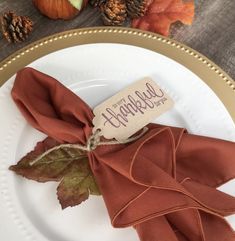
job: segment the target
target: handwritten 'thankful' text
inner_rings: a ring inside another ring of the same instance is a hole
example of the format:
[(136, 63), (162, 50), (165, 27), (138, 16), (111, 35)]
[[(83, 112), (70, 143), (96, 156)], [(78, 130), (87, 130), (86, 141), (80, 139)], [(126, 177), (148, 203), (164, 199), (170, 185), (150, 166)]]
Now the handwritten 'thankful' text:
[(139, 113), (143, 115), (144, 115), (147, 110), (149, 110), (157, 108), (164, 103), (167, 99), (168, 98), (164, 97), (164, 92), (160, 89), (155, 89), (150, 83), (146, 83), (146, 89), (142, 91), (135, 90), (132, 94), (130, 94), (125, 98), (123, 98), (115, 103), (112, 107), (107, 107), (103, 113), (102, 114), (102, 115), (104, 119), (104, 126), (108, 124), (118, 129), (121, 125), (122, 126), (126, 127), (127, 123), (128, 123), (130, 118), (138, 114)]

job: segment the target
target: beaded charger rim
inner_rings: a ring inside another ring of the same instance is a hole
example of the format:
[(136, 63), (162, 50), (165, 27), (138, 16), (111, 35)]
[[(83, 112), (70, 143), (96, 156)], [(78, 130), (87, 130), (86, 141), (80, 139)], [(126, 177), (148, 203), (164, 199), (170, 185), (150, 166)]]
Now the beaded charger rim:
[(224, 104), (234, 121), (235, 123), (235, 111), (234, 107), (235, 97), (235, 81), (229, 76), (219, 67), (207, 58), (191, 48), (183, 44), (176, 41), (160, 35), (135, 29), (119, 27), (93, 27), (91, 28), (84, 28), (71, 30), (55, 34), (44, 38), (35, 42), (16, 52), (1, 62), (0, 63), (0, 87), (12, 76), (19, 70), (37, 59), (55, 51), (74, 46), (79, 45), (95, 43), (115, 43), (131, 45), (141, 47), (158, 53), (166, 56), (181, 64), (193, 72), (211, 88)]
[[(136, 46), (151, 50), (164, 55), (185, 66), (197, 75), (206, 83), (211, 87), (225, 104), (235, 122), (235, 111), (234, 107), (235, 95), (235, 82), (224, 72), (217, 66), (201, 54), (182, 44), (159, 35), (128, 28), (119, 28), (95, 27), (97, 28), (76, 29), (56, 34), (45, 38), (35, 42), (16, 52), (0, 63), (0, 87), (20, 69), (29, 64), (33, 61), (45, 55), (61, 49), (83, 44), (98, 43), (118, 43)], [(3, 170), (8, 168), (2, 161), (0, 164), (0, 177), (1, 181), (0, 185), (1, 191), (4, 195), (3, 199), (6, 205), (7, 212), (15, 224), (22, 235), (21, 237), (32, 241), (37, 239), (32, 232), (33, 229), (27, 226), (21, 214), (17, 213), (17, 209), (11, 199), (11, 191), (7, 182), (6, 171)], [(18, 119), (16, 119), (13, 124), (9, 136), (7, 136), (3, 146), (6, 147), (13, 139), (13, 134), (17, 127)]]

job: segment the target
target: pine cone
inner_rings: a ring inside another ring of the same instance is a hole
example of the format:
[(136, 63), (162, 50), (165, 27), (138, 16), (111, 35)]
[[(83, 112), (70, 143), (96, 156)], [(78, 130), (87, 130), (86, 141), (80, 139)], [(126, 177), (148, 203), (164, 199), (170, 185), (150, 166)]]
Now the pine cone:
[(147, 7), (147, 0), (126, 0), (127, 8), (128, 15), (132, 18), (136, 18), (143, 17), (145, 14)]
[(121, 25), (125, 22), (127, 15), (127, 9), (125, 0), (107, 0), (101, 7), (103, 21), (105, 25), (110, 25), (114, 26), (117, 25)]
[(3, 35), (7, 40), (9, 42), (13, 42), (13, 43), (25, 41), (28, 36), (31, 31), (32, 31), (33, 27), (33, 23), (28, 17), (24, 16), (18, 16), (13, 12), (10, 11), (5, 13), (0, 17), (0, 21)]
[(94, 7), (99, 7), (104, 4), (107, 0), (90, 0), (90, 4)]

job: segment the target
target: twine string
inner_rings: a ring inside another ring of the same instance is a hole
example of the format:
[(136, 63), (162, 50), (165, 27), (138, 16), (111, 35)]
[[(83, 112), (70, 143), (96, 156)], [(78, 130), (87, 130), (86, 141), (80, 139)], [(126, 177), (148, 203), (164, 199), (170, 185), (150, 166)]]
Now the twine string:
[(73, 148), (78, 149), (82, 151), (90, 152), (96, 149), (98, 146), (111, 145), (125, 144), (130, 143), (138, 139), (144, 135), (148, 130), (148, 128), (146, 127), (144, 127), (141, 132), (137, 135), (126, 139), (124, 140), (113, 140), (101, 141), (101, 134), (100, 130), (97, 130), (88, 138), (87, 143), (86, 145), (76, 144), (62, 144), (49, 149), (45, 152), (40, 155), (35, 159), (29, 163), (31, 167), (43, 158), (52, 152), (61, 148)]

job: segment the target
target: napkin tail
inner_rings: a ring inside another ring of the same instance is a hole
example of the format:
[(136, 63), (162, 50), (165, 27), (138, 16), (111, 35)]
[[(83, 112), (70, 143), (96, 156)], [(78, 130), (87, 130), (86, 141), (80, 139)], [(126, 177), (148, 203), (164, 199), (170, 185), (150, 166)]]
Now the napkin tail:
[(218, 216), (193, 209), (187, 209), (182, 211), (178, 212), (171, 213), (164, 216), (157, 217), (146, 221), (135, 226), (137, 232), (141, 241), (235, 241), (235, 233), (227, 222), (223, 218)]
[(163, 216), (155, 218), (154, 218), (147, 221), (139, 224), (135, 226), (135, 227), (140, 239), (140, 241), (180, 241), (177, 237), (175, 233), (167, 219)]
[(235, 232), (227, 222), (226, 220), (220, 217), (206, 213), (202, 211), (200, 211), (200, 214), (203, 227), (205, 235), (206, 241), (235, 241)]
[(167, 215), (154, 218), (147, 221), (139, 224), (135, 226), (136, 229), (141, 241), (206, 241), (201, 221), (199, 212), (195, 209), (187, 209), (182, 211), (168, 214)]
[(234, 178), (235, 178), (235, 167), (234, 146), (234, 142), (218, 139), (207, 137), (188, 134), (189, 133), (184, 133), (182, 137), (179, 145), (176, 152), (177, 166), (177, 175), (183, 174), (185, 177), (189, 177), (195, 181), (211, 187), (218, 187), (223, 184)]
[(215, 212), (220, 215), (225, 216), (231, 215), (235, 213), (235, 199), (234, 197), (229, 195), (214, 188), (209, 187), (193, 181), (189, 179), (182, 184), (186, 190), (190, 190), (191, 194), (197, 199), (198, 199), (200, 203), (206, 207), (214, 212)]
[(167, 219), (176, 230), (182, 234), (181, 236), (185, 237), (187, 240), (194, 241), (206, 241), (203, 229), (201, 220), (200, 215), (198, 210), (193, 208), (183, 210), (179, 211), (170, 213), (166, 215)]

